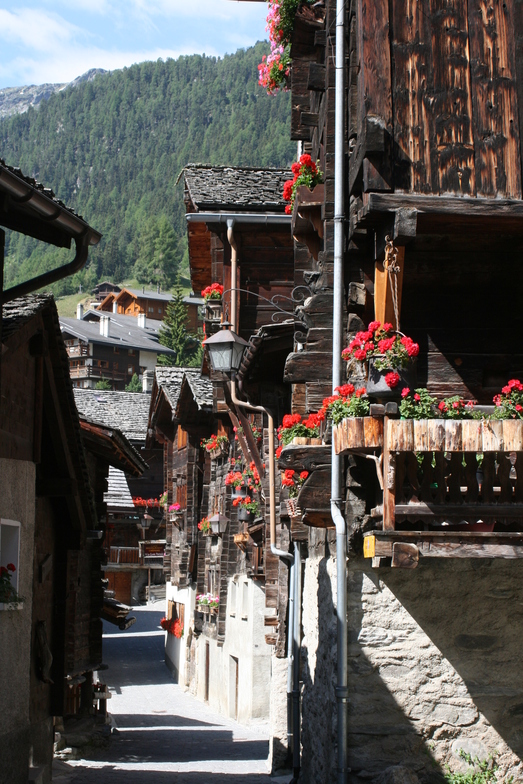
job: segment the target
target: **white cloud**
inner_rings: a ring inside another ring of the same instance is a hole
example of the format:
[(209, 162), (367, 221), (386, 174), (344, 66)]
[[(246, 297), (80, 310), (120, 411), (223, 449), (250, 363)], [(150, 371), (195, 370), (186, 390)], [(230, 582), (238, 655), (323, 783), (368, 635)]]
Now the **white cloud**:
[(4, 81), (8, 78), (10, 73), (15, 72), (20, 75), (16, 82), (18, 86), (34, 84), (69, 82), (93, 68), (99, 68), (110, 70), (120, 69), (140, 62), (171, 58), (175, 59), (182, 55), (186, 55), (196, 53), (194, 47), (189, 46), (174, 50), (161, 48), (131, 52), (111, 52), (95, 48), (70, 48), (40, 60), (33, 58), (18, 57), (7, 66), (0, 66), (0, 80)]
[(34, 50), (41, 51), (48, 51), (55, 46), (68, 41), (79, 32), (79, 28), (58, 16), (27, 8), (23, 8), (14, 12), (0, 9), (0, 37), (10, 43), (17, 42)]

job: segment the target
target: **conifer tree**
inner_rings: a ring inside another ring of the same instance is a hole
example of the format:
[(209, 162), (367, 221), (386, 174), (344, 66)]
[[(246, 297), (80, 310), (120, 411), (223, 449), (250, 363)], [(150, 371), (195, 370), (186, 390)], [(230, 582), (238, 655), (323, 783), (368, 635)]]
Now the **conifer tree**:
[(141, 382), (137, 374), (135, 372), (132, 377), (130, 382), (125, 387), (125, 392), (140, 393), (143, 391)]
[(200, 344), (198, 339), (187, 331), (187, 306), (183, 300), (183, 292), (179, 273), (173, 291), (173, 298), (166, 307), (166, 314), (159, 332), (159, 342), (176, 352), (176, 356), (168, 355), (160, 355), (157, 364), (175, 366), (193, 366)]

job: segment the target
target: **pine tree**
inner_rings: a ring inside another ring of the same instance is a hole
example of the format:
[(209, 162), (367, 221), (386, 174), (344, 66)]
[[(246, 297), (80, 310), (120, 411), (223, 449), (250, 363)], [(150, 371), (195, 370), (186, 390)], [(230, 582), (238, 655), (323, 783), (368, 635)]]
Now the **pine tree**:
[(200, 346), (199, 339), (187, 332), (187, 306), (183, 300), (183, 292), (179, 273), (173, 291), (173, 297), (166, 309), (166, 314), (159, 332), (159, 342), (176, 352), (176, 356), (168, 355), (160, 355), (157, 364), (175, 366), (193, 366), (190, 362), (194, 362)]
[(139, 379), (138, 375), (135, 372), (132, 377), (130, 382), (125, 387), (126, 392), (136, 393), (140, 393), (143, 391), (142, 384)]

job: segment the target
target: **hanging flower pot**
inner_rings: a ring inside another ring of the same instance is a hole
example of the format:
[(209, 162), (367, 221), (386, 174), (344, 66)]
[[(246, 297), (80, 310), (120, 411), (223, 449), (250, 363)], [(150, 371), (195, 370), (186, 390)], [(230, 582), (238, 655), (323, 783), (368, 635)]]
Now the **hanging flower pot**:
[(368, 376), (366, 388), (368, 397), (373, 397), (380, 401), (393, 400), (399, 400), (403, 389), (407, 387), (412, 389), (416, 387), (416, 359), (411, 359), (406, 367), (390, 368), (380, 368), (376, 367), (376, 362), (381, 365), (384, 358), (380, 356), (369, 357), (368, 364)]
[(241, 506), (238, 511), (238, 520), (243, 522), (252, 523), (255, 518), (255, 513), (248, 510)]
[(245, 486), (239, 486), (233, 488), (233, 497), (246, 497), (248, 493), (248, 488)]

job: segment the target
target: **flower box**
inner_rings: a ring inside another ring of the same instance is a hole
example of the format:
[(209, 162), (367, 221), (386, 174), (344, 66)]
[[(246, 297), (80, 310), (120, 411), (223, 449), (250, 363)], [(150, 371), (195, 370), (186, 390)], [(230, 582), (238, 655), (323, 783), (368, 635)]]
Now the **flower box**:
[(22, 610), (24, 607), (24, 601), (15, 601), (13, 602), (0, 602), (0, 611), (11, 611)]
[[(385, 357), (377, 356), (371, 356), (368, 361), (368, 378), (366, 388), (368, 396), (375, 398), (380, 401), (393, 400), (399, 399), (403, 388), (407, 387), (411, 389), (416, 386), (416, 358), (411, 359), (407, 367), (401, 367), (392, 371), (390, 367), (382, 370), (377, 369), (375, 365), (377, 360), (383, 360)], [(399, 378), (395, 385), (392, 388), (387, 382), (386, 377), (390, 372), (395, 372)]]
[(383, 445), (383, 419), (372, 417), (351, 417), (345, 419), (337, 425), (333, 426), (332, 433), (336, 454), (340, 454), (345, 451), (352, 449), (381, 448)]
[(388, 449), (395, 452), (412, 451), (416, 452), (431, 451), (458, 452), (513, 452), (523, 451), (523, 420), (459, 420), (427, 419), (425, 420), (389, 420), (388, 426), (387, 443)]

